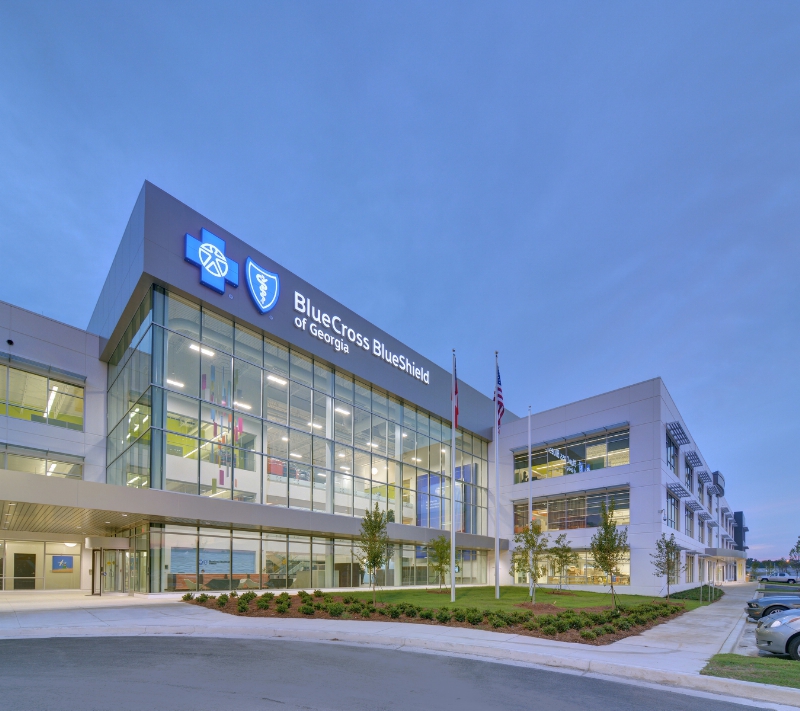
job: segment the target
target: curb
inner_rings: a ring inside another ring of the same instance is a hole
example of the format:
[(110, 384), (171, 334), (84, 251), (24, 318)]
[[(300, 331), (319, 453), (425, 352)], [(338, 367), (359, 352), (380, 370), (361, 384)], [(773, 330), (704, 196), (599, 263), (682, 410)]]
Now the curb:
[[(283, 630), (271, 628), (213, 627), (188, 625), (160, 626), (33, 628), (0, 634), (0, 640), (73, 637), (172, 636), (190, 636), (214, 638), (259, 638), (347, 644), (361, 646), (373, 646), (405, 651), (422, 650), (456, 656), (476, 657), (497, 662), (523, 663), (554, 669), (561, 668), (577, 672), (645, 682), (756, 701), (776, 703), (800, 708), (800, 690), (717, 677), (630, 666), (609, 662), (561, 657), (535, 652), (503, 649), (474, 643), (458, 643), (406, 637), (293, 628)], [(736, 630), (728, 637), (738, 640)]]

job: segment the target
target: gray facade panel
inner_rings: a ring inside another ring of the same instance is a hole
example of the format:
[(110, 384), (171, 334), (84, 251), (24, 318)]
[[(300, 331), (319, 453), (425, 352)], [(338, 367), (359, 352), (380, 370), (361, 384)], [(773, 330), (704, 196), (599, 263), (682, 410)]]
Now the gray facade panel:
[[(411, 349), (222, 228), (150, 183), (145, 183), (90, 326), (109, 340), (102, 356), (107, 359), (149, 284), (154, 282), (198, 301), (243, 324), (276, 337), (356, 375), (449, 421), (451, 374)], [(226, 256), (239, 263), (239, 288), (227, 286), (223, 295), (200, 283), (199, 268), (184, 259), (185, 234), (199, 238), (203, 227), (226, 242)], [(366, 350), (348, 342), (349, 352), (340, 351), (309, 334), (310, 320), (307, 316), (305, 329), (296, 327), (296, 319), (304, 316), (295, 309), (295, 292), (302, 294), (313, 306), (332, 317), (337, 316), (349, 327), (369, 338), (370, 349)], [(460, 382), (460, 425), (485, 437), (491, 437), (494, 408), (493, 401), (468, 385)], [(267, 314), (261, 314), (249, 295), (244, 270), (248, 256), (262, 267), (279, 275), (281, 292), (278, 304)], [(373, 354), (374, 339), (382, 343), (387, 351), (398, 356), (402, 355), (430, 374), (428, 385)], [(123, 270), (127, 255), (132, 255), (133, 267), (118, 285), (114, 281)], [(135, 247), (143, 228), (143, 260), (140, 264)], [(506, 422), (517, 418), (507, 411)]]

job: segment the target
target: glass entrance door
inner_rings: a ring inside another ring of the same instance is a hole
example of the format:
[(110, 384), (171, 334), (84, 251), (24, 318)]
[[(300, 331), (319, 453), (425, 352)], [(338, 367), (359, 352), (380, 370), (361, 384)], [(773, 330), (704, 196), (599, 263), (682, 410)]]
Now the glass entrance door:
[(127, 572), (126, 568), (127, 560), (126, 552), (115, 550), (103, 550), (102, 563), (102, 593), (122, 593), (127, 592)]
[(92, 585), (92, 595), (102, 595), (102, 551), (96, 549), (92, 551), (92, 567), (91, 571)]

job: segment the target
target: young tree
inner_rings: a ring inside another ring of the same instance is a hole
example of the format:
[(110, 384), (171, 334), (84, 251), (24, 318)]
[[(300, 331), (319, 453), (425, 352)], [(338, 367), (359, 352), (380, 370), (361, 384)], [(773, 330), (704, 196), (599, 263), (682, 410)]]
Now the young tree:
[(800, 571), (800, 538), (799, 536), (796, 545), (790, 550), (789, 559), (796, 576)]
[(658, 576), (666, 578), (667, 592), (667, 600), (670, 596), (670, 584), (673, 579), (677, 580), (678, 576), (685, 566), (682, 566), (680, 558), (680, 546), (676, 543), (674, 532), (668, 540), (663, 532), (661, 537), (656, 543), (656, 553), (650, 554), (655, 569)]
[(441, 593), (443, 581), (447, 575), (450, 564), (450, 556), (451, 542), (448, 536), (442, 535), (429, 542), (428, 547), (428, 555), (429, 563), (439, 578), (439, 589)]
[(373, 592), (373, 604), (376, 604), (376, 584), (377, 570), (383, 567), (387, 560), (388, 548), (387, 518), (386, 513), (380, 510), (377, 501), (373, 510), (367, 510), (362, 520), (359, 543), (355, 550), (358, 559), (371, 576)]
[(511, 567), (510, 572), (512, 576), (518, 573), (525, 575), (529, 575), (532, 582), (531, 595), (531, 602), (535, 602), (536, 582), (540, 576), (544, 574), (549, 543), (547, 536), (542, 532), (540, 523), (534, 520), (520, 532), (516, 534), (514, 538), (515, 547), (511, 555)]
[(613, 500), (610, 506), (606, 506), (605, 502), (601, 502), (601, 523), (591, 541), (590, 547), (596, 566), (609, 577), (613, 604), (617, 607), (617, 602), (614, 587), (614, 577), (619, 574), (619, 567), (627, 556), (629, 551), (627, 540), (627, 529), (618, 530), (613, 516), (614, 510)]
[(564, 574), (570, 567), (578, 564), (579, 558), (577, 553), (571, 548), (570, 543), (567, 539), (567, 534), (560, 534), (555, 540), (554, 544), (549, 549), (549, 557), (553, 561), (555, 569), (559, 577), (559, 589), (561, 591)]

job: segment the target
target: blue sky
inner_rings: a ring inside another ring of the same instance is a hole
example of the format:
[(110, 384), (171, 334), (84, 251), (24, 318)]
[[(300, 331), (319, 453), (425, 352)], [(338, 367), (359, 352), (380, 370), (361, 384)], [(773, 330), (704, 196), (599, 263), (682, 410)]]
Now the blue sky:
[(547, 408), (662, 375), (708, 462), (726, 475), (730, 504), (747, 512), (753, 556), (785, 556), (799, 535), (800, 458), (781, 459), (798, 442), (800, 209), (800, 6), (793, 2), (471, 3), (61, 3), (5, 2), (0, 7), (0, 206), (4, 270), (0, 298), (85, 328), (142, 181), (147, 178), (447, 368), (451, 347), (459, 349), (459, 375), (488, 394), (492, 387), (492, 353), (499, 348), (507, 407), (518, 413)]

